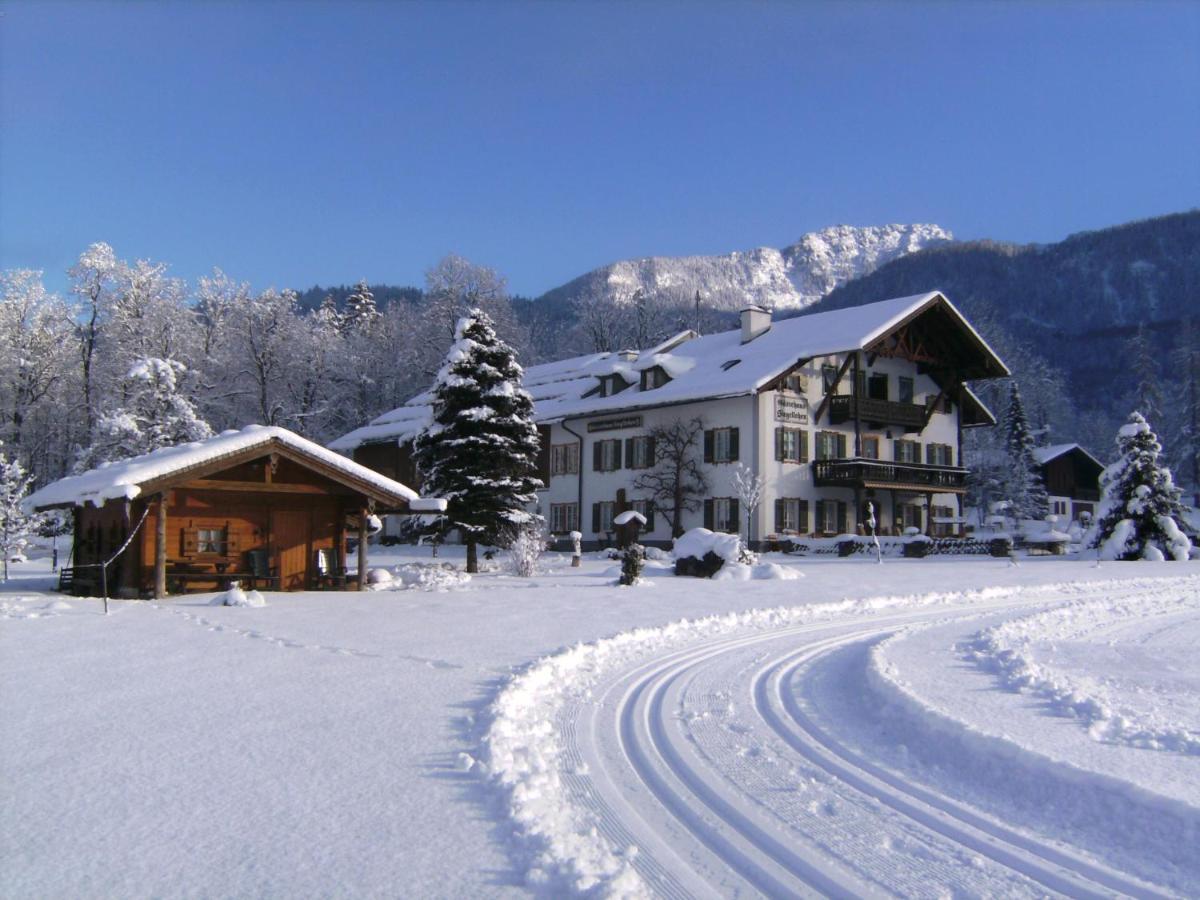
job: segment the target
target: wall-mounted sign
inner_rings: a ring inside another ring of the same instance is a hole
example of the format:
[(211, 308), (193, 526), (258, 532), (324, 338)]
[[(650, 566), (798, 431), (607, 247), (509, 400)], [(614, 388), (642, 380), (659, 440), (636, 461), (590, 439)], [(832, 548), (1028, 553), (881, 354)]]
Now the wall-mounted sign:
[(643, 417), (638, 415), (588, 422), (587, 429), (588, 433), (625, 429), (638, 428), (642, 427), (643, 421)]
[(809, 423), (809, 405), (806, 397), (785, 393), (775, 393), (775, 417), (777, 421), (804, 424)]

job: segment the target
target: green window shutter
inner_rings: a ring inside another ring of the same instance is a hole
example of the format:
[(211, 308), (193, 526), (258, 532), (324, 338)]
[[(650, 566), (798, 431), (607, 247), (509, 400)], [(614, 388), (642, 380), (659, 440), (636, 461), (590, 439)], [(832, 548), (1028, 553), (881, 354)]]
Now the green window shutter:
[(612, 439), (613, 451), (613, 459), (614, 463), (613, 468), (614, 472), (622, 467), (622, 442), (618, 439)]
[(847, 505), (844, 501), (837, 501), (837, 527), (839, 535), (848, 532)]
[(705, 463), (712, 463), (714, 458), (714, 445), (715, 441), (714, 430), (709, 429), (704, 431), (704, 454), (703, 458)]
[(783, 447), (783, 438), (784, 428), (775, 428), (775, 460), (780, 461), (784, 460)]
[(740, 533), (740, 511), (739, 502), (735, 497), (729, 500), (730, 519), (729, 523), (730, 533), (736, 534)]
[(592, 531), (598, 534), (601, 530), (601, 510), (599, 502), (592, 504)]
[(703, 511), (704, 523), (704, 527), (709, 530), (713, 530), (714, 522), (714, 511), (712, 499), (705, 499)]
[(656, 450), (656, 439), (650, 436), (647, 440), (648, 448), (647, 455), (647, 459), (649, 467), (653, 467), (657, 463)]
[(809, 460), (808, 439), (808, 432), (801, 430), (799, 434), (800, 456), (800, 462), (806, 462)]
[(847, 457), (847, 446), (846, 435), (839, 432), (836, 436), (836, 443), (837, 447), (836, 454), (836, 458), (843, 459)]
[(624, 443), (625, 463), (625, 468), (634, 468), (634, 451), (633, 447), (634, 443), (634, 438), (627, 438)]
[(800, 533), (807, 533), (809, 530), (808, 517), (808, 500), (799, 500), (798, 505), (797, 530)]
[(739, 428), (732, 428), (730, 431), (730, 456), (729, 461), (737, 461), (739, 458)]
[(655, 528), (655, 505), (653, 501), (647, 501), (646, 506), (646, 516), (647, 522), (645, 528), (646, 532), (652, 532)]
[(936, 450), (935, 445), (929, 443), (926, 447), (926, 464), (936, 464)]
[(826, 501), (822, 500), (816, 500), (815, 509), (816, 516), (814, 524), (814, 532), (823, 532), (825, 524), (824, 505)]
[(596, 441), (593, 445), (593, 471), (602, 471), (602, 441)]
[(785, 526), (784, 517), (784, 505), (785, 501), (781, 499), (777, 499), (774, 503), (775, 515), (775, 522), (774, 529), (777, 533), (783, 531)]

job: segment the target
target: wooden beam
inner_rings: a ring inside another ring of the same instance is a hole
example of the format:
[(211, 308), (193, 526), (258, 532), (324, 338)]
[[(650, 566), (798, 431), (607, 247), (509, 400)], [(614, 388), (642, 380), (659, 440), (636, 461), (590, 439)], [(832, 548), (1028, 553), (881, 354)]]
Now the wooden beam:
[(197, 479), (177, 486), (182, 489), (268, 493), (280, 493), (331, 496), (336, 495), (353, 495), (357, 492), (339, 487), (332, 489), (316, 485), (273, 482), (250, 482), (219, 480), (209, 480)]
[(858, 354), (852, 353), (845, 360), (837, 372), (834, 382), (824, 396), (812, 420), (812, 425), (818, 425), (821, 417), (830, 402), (830, 398), (835, 395), (842, 379), (853, 361)]
[(161, 493), (157, 497), (155, 554), (154, 575), (154, 593), (155, 599), (164, 599), (167, 594), (166, 586), (167, 532), (167, 502), (166, 493)]
[(368, 513), (365, 508), (359, 510), (358, 537), (358, 590), (364, 592), (367, 588), (367, 563)]

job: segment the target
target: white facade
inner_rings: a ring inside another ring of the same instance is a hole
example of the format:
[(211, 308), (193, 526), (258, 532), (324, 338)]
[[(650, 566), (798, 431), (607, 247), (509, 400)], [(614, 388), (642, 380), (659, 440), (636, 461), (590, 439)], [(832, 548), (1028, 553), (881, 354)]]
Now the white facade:
[[(524, 381), (534, 400), (536, 417), (550, 446), (537, 507), (556, 536), (578, 529), (590, 547), (613, 539), (612, 516), (630, 507), (653, 517), (643, 541), (669, 543), (671, 530), (662, 498), (650, 508), (634, 442), (678, 420), (701, 419), (704, 431), (724, 431), (696, 441), (693, 451), (709, 487), (681, 517), (683, 530), (701, 525), (746, 533), (753, 545), (799, 536), (863, 533), (865, 503), (871, 501), (880, 533), (896, 533), (912, 525), (932, 534), (954, 529), (937, 522), (959, 518), (965, 471), (961, 466), (961, 429), (995, 421), (962, 380), (1003, 376), (1008, 370), (945, 297), (932, 293), (775, 322), (760, 308), (746, 310), (741, 329), (703, 337), (687, 331), (649, 350), (596, 354), (528, 368)], [(331, 447), (368, 458), (367, 446), (409, 442), (430, 418), (428, 393), (335, 441)], [(738, 495), (732, 479), (740, 463), (765, 480), (764, 498), (748, 521), (739, 502), (735, 522), (728, 521)], [(736, 459), (725, 458), (736, 444)]]

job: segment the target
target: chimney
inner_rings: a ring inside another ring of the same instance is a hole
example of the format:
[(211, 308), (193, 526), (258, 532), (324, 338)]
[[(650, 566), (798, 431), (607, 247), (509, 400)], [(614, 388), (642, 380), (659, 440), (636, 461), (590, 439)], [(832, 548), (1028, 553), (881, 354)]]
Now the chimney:
[(770, 329), (771, 325), (771, 313), (767, 310), (757, 306), (749, 306), (740, 310), (741, 330), (741, 343), (745, 344), (753, 340)]

